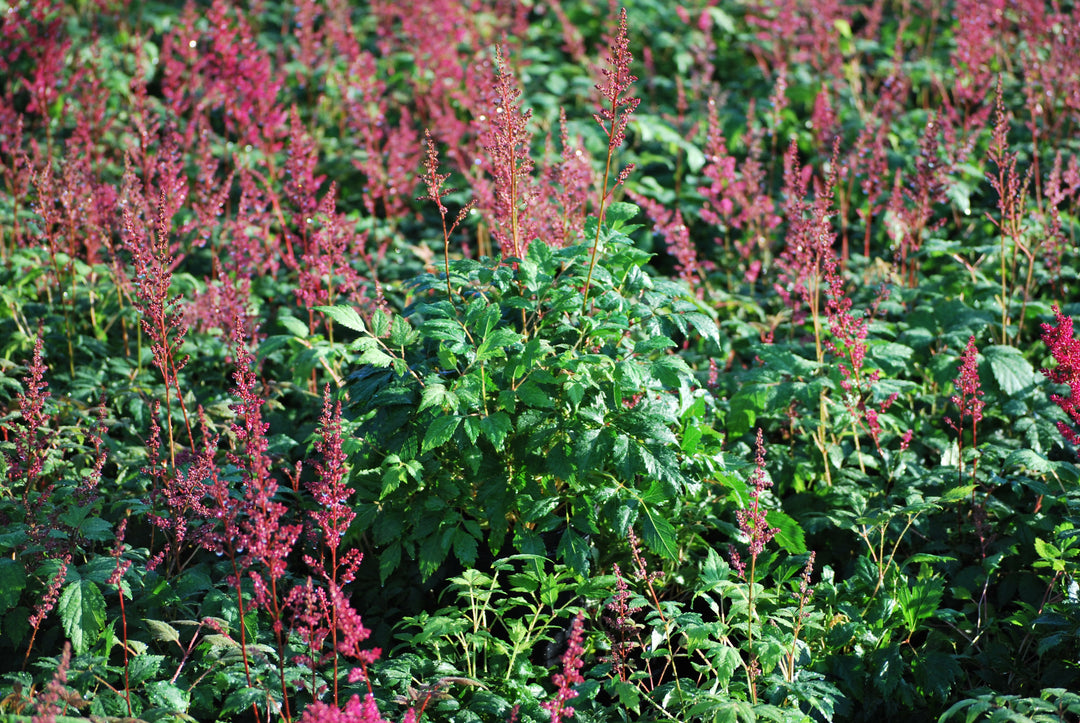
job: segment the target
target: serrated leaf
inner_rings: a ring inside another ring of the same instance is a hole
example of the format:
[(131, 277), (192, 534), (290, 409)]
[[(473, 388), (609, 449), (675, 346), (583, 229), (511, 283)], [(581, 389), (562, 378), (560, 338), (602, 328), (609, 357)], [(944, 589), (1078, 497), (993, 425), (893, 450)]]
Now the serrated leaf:
[(1055, 546), (1046, 542), (1040, 538), (1035, 538), (1034, 543), (1034, 547), (1037, 554), (1040, 558), (1050, 561), (1055, 561), (1061, 559), (1061, 551)]
[(518, 397), (528, 406), (539, 408), (550, 408), (554, 405), (549, 396), (537, 385), (531, 381), (527, 381), (518, 388)]
[(710, 589), (714, 586), (726, 580), (728, 576), (730, 568), (729, 566), (712, 547), (709, 546), (706, 559), (702, 566), (701, 581), (705, 589)]
[(420, 328), (422, 333), (430, 338), (454, 342), (465, 342), (465, 331), (459, 322), (453, 319), (437, 318), (424, 321)]
[(161, 621), (147, 619), (143, 621), (149, 629), (154, 640), (166, 642), (175, 642), (179, 643), (180, 637), (178, 630), (171, 625)]
[(141, 654), (133, 657), (130, 661), (128, 674), (132, 685), (141, 683), (157, 675), (166, 656), (160, 655)]
[(359, 314), (353, 307), (345, 305), (336, 305), (334, 306), (318, 306), (314, 307), (316, 311), (320, 311), (324, 313), (336, 322), (352, 330), (362, 333), (366, 333), (366, 326), (362, 318)]
[(807, 552), (804, 532), (797, 521), (782, 511), (773, 509), (766, 512), (766, 520), (769, 525), (778, 529), (775, 539), (779, 545), (792, 554), (803, 554)]
[(388, 367), (396, 361), (394, 358), (377, 348), (369, 348), (361, 354), (357, 361), (360, 365), (368, 364), (382, 368)]
[(483, 434), (492, 444), (497, 450), (502, 449), (506, 437), (513, 429), (511, 418), (504, 412), (498, 411), (481, 419), (481, 430)]
[(57, 609), (66, 634), (71, 641), (73, 649), (77, 655), (85, 654), (97, 640), (104, 626), (105, 620), (106, 606), (104, 598), (96, 584), (88, 580), (81, 579), (68, 585), (63, 591), (57, 604)]
[(240, 713), (249, 711), (253, 706), (257, 706), (265, 701), (265, 693), (262, 689), (245, 687), (237, 690), (228, 695), (222, 705), (221, 713), (222, 717), (228, 716), (234, 713)]
[(1018, 449), (1009, 454), (1005, 461), (1004, 466), (1006, 469), (1018, 467), (1023, 467), (1037, 474), (1044, 474), (1053, 470), (1055, 468), (1055, 464), (1042, 455), (1030, 449)]
[(189, 690), (167, 681), (157, 681), (147, 685), (145, 689), (151, 705), (157, 708), (161, 708), (173, 713), (186, 713), (189, 706)]
[(372, 315), (371, 323), (372, 329), (372, 333), (375, 337), (382, 338), (386, 336), (390, 329), (390, 319), (388, 315), (381, 310), (375, 310)]
[(963, 501), (970, 499), (975, 489), (975, 485), (964, 485), (957, 487), (951, 488), (941, 495), (941, 500), (947, 503)]
[(450, 394), (444, 385), (431, 383), (424, 387), (422, 392), (419, 406), (417, 411), (423, 411), (430, 407), (437, 407), (442, 408), (449, 404), (456, 403), (457, 399), (455, 395)]
[(676, 533), (674, 526), (654, 509), (642, 504), (642, 516), (640, 517), (642, 529), (642, 540), (654, 551), (671, 560), (677, 559), (677, 553), (675, 537)]
[(446, 443), (453, 435), (461, 421), (461, 417), (456, 415), (443, 415), (435, 418), (425, 433), (422, 449), (422, 453), (426, 453)]
[(589, 547), (585, 540), (576, 532), (569, 528), (564, 531), (556, 550), (558, 557), (569, 567), (577, 573), (586, 574), (589, 569)]
[(981, 353), (990, 365), (994, 377), (1002, 391), (1009, 395), (1013, 395), (1034, 384), (1035, 380), (1035, 372), (1033, 367), (1023, 356), (1019, 349), (1009, 346), (996, 345), (984, 348)]
[(620, 202), (613, 202), (606, 208), (604, 219), (607, 224), (613, 228), (617, 228), (620, 224), (637, 216), (640, 210), (638, 206), (632, 203)]
[(467, 567), (471, 567), (476, 561), (478, 547), (476, 538), (463, 529), (459, 529), (455, 531), (453, 539), (453, 547), (455, 555), (462, 564)]

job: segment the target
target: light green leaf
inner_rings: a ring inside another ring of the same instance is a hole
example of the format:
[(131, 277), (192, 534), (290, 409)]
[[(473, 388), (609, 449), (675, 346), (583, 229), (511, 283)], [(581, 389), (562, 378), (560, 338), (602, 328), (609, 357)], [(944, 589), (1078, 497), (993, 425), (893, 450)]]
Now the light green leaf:
[(344, 305), (338, 305), (334, 306), (316, 306), (315, 310), (320, 311), (326, 314), (337, 323), (360, 333), (366, 333), (366, 326), (359, 314), (353, 307)]
[(778, 544), (790, 553), (795, 554), (803, 554), (807, 551), (804, 532), (798, 522), (782, 511), (774, 509), (766, 512), (766, 520), (769, 525), (778, 528), (778, 532), (775, 538)]
[(1055, 546), (1046, 542), (1040, 538), (1035, 538), (1034, 543), (1035, 550), (1039, 557), (1045, 560), (1052, 561), (1058, 560), (1061, 556), (1061, 551)]
[(983, 349), (981, 353), (990, 365), (992, 373), (1000, 388), (1004, 393), (1010, 395), (1015, 394), (1034, 384), (1035, 380), (1035, 372), (1033, 366), (1026, 360), (1018, 349), (1010, 346), (995, 345)]
[(386, 336), (390, 329), (390, 320), (387, 314), (381, 310), (377, 310), (373, 312), (371, 322), (373, 335), (379, 338)]
[(430, 407), (436, 407), (443, 408), (448, 405), (456, 404), (456, 395), (450, 394), (444, 385), (431, 383), (427, 385), (423, 390), (418, 411), (422, 411)]
[(306, 323), (294, 317), (284, 315), (279, 317), (279, 321), (293, 337), (306, 338), (310, 332)]
[(154, 640), (179, 643), (180, 637), (178, 630), (171, 625), (161, 621), (148, 619), (144, 621), (149, 629)]
[(376, 348), (369, 348), (361, 354), (357, 361), (360, 365), (369, 364), (373, 366), (385, 368), (391, 365), (396, 360), (381, 350)]
[(640, 517), (642, 528), (642, 538), (652, 550), (671, 560), (677, 559), (676, 542), (675, 538), (676, 532), (674, 526), (654, 509), (642, 505), (641, 509), (644, 514)]
[(638, 206), (632, 203), (620, 202), (613, 202), (605, 209), (605, 222), (614, 229), (620, 224), (637, 216), (640, 210)]

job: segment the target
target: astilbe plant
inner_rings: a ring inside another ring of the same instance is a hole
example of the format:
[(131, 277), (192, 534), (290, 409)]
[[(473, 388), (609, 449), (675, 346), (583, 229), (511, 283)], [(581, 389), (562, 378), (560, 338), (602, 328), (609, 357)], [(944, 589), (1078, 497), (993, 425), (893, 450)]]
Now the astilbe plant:
[(579, 695), (573, 687), (585, 682), (580, 672), (583, 665), (584, 613), (579, 613), (574, 619), (567, 642), (567, 647), (562, 658), (562, 670), (552, 675), (552, 680), (558, 688), (554, 700), (544, 702), (540, 705), (549, 712), (551, 723), (559, 723), (574, 716), (575, 710), (567, 703)]
[(750, 479), (750, 507), (735, 511), (740, 531), (748, 542), (749, 569), (733, 547), (730, 551), (732, 566), (748, 584), (747, 648), (749, 652), (749, 660), (744, 662), (751, 699), (757, 703), (757, 678), (762, 674), (754, 647), (753, 631), (755, 612), (754, 590), (757, 570), (757, 561), (767, 545), (780, 530), (769, 525), (761, 498), (762, 494), (772, 485), (765, 468), (765, 448), (761, 428), (757, 430), (755, 467)]
[(1080, 447), (1080, 340), (1073, 337), (1073, 318), (1062, 313), (1058, 306), (1054, 305), (1052, 309), (1055, 317), (1054, 325), (1045, 323), (1041, 325), (1041, 337), (1048, 347), (1057, 366), (1041, 370), (1052, 382), (1068, 386), (1069, 392), (1068, 397), (1055, 393), (1051, 395), (1051, 400), (1060, 407), (1072, 422), (1058, 421), (1057, 428), (1065, 439), (1076, 447)]
[[(286, 522), (288, 507), (275, 499), (279, 486), (273, 474), (273, 462), (269, 455), (266, 434), (269, 425), (263, 421), (261, 411), (264, 401), (257, 391), (258, 381), (253, 367), (254, 362), (239, 325), (233, 339), (236, 369), (234, 376), (236, 403), (231, 407), (239, 419), (230, 426), (237, 440), (237, 449), (227, 454), (228, 461), (242, 471), (243, 484), (242, 515), (239, 521), (237, 538), (232, 542), (241, 553), (240, 566), (246, 571), (253, 585), (255, 604), (270, 615), (280, 658), (284, 660), (285, 632), (283, 622), (283, 597), (277, 587), (286, 574), (288, 557), (302, 529), (300, 525)], [(290, 718), (288, 691), (284, 668), (281, 664), (279, 671), (285, 718)], [(239, 589), (240, 579), (233, 582)]]
[(427, 150), (424, 165), (423, 181), (427, 189), (427, 194), (420, 199), (434, 202), (440, 215), (443, 239), (443, 249), (444, 271), (446, 283), (447, 299), (453, 304), (453, 294), (450, 277), (450, 237), (465, 218), (474, 205), (472, 201), (461, 208), (454, 221), (448, 227), (447, 222), (448, 209), (443, 202), (443, 196), (452, 191), (442, 185), (449, 178), (449, 174), (440, 174), (437, 147), (428, 130), (425, 134), (425, 143)]
[(537, 194), (532, 173), (534, 165), (529, 154), (532, 138), (530, 127), (531, 110), (522, 108), (520, 100), (521, 91), (507, 65), (501, 47), (497, 45), (493, 97), (487, 110), (488, 115), (480, 115), (479, 120), (484, 124), (480, 133), (480, 140), (490, 159), (490, 171), (493, 181), (492, 187), (485, 193), (482, 185), (474, 190), (487, 197), (480, 205), (486, 207), (493, 219), (492, 233), (499, 244), (501, 256), (521, 258), (529, 243), (539, 232), (527, 210), (534, 204)]
[(39, 491), (40, 478), (44, 469), (50, 447), (48, 429), (52, 416), (46, 406), (50, 395), (45, 375), (47, 369), (42, 357), (44, 339), (41, 330), (35, 342), (32, 358), (27, 368), (27, 374), (23, 382), (23, 390), (17, 397), (22, 422), (13, 426), (15, 434), (15, 457), (8, 469), (9, 482), (18, 481), (21, 477), (23, 507), (28, 511), (31, 492)]
[(600, 189), (599, 204), (596, 215), (599, 222), (593, 242), (583, 298), (583, 307), (587, 305), (589, 291), (599, 249), (604, 218), (609, 195), (626, 180), (633, 168), (633, 164), (629, 164), (616, 174), (614, 167), (616, 151), (625, 142), (625, 132), (630, 115), (638, 106), (640, 99), (631, 95), (631, 86), (639, 79), (631, 73), (632, 54), (629, 48), (626, 9), (620, 10), (618, 32), (611, 42), (606, 67), (602, 70), (605, 80), (595, 86), (601, 96), (601, 108), (599, 113), (594, 114), (594, 119), (607, 139), (607, 151)]
[(67, 681), (71, 663), (71, 644), (65, 642), (57, 667), (45, 690), (35, 701), (35, 715), (31, 718), (32, 723), (55, 723), (57, 717), (65, 712), (67, 706), (60, 706), (61, 702), (68, 699)]
[[(998, 229), (1000, 241), (1001, 325), (1001, 344), (1008, 344), (1010, 320), (1010, 300), (1016, 287), (1016, 267), (1018, 253), (1022, 252), (1029, 260), (1028, 278), (1024, 286), (1024, 297), (1019, 322), (1022, 326), (1030, 291), (1030, 283), (1035, 257), (1025, 238), (1025, 232), (1028, 222), (1026, 207), (1027, 196), (1031, 178), (1031, 169), (1022, 177), (1017, 169), (1018, 152), (1010, 150), (1008, 141), (1009, 117), (1004, 106), (1002, 85), (999, 78), (997, 97), (997, 112), (988, 154), (996, 169), (995, 173), (987, 175), (998, 197), (998, 218), (986, 214)], [(1013, 292), (1009, 288), (1011, 280)], [(1008, 249), (1011, 242), (1011, 255)]]
[[(171, 470), (175, 473), (177, 449), (172, 422), (172, 401), (174, 393), (182, 412), (191, 450), (195, 446), (184, 398), (184, 391), (179, 374), (188, 361), (188, 356), (181, 356), (181, 349), (188, 329), (177, 297), (171, 296), (172, 269), (175, 261), (170, 243), (172, 220), (183, 203), (187, 193), (176, 137), (169, 137), (160, 153), (155, 172), (159, 192), (155, 213), (150, 211), (151, 200), (141, 188), (131, 168), (125, 172), (123, 186), (123, 245), (132, 258), (136, 295), (135, 303), (141, 314), (141, 328), (150, 340), (154, 364), (161, 374), (165, 391), (165, 426), (169, 447), (168, 451)], [(143, 183), (149, 185), (152, 179), (144, 178)]]
[(628, 655), (638, 647), (638, 626), (632, 616), (642, 608), (631, 603), (633, 596), (618, 564), (614, 564), (613, 570), (616, 581), (616, 590), (606, 607), (605, 617), (607, 624), (604, 628), (611, 645), (610, 653), (605, 660), (611, 664), (613, 674), (623, 683), (627, 682), (629, 671)]
[[(341, 591), (342, 587), (351, 582), (362, 559), (361, 553), (355, 549), (348, 550), (344, 555), (339, 554), (341, 542), (356, 514), (347, 503), (353, 491), (345, 484), (347, 458), (342, 449), (341, 412), (340, 401), (332, 404), (328, 385), (324, 390), (324, 408), (320, 423), (322, 435), (314, 444), (320, 458), (315, 463), (315, 478), (308, 486), (317, 506), (309, 513), (315, 528), (312, 532), (320, 541), (319, 560), (305, 555), (305, 561), (323, 578), (330, 595), (319, 589), (313, 591), (310, 578), (300, 589), (300, 598), (308, 607), (306, 626), (309, 631), (310, 650), (321, 650), (322, 642), (328, 635), (332, 642), (334, 702), (338, 703), (338, 653), (350, 654), (367, 664), (379, 656), (376, 650), (373, 655), (359, 650), (354, 644), (361, 642), (367, 637), (365, 627), (352, 631), (339, 644), (339, 632), (345, 632), (345, 625), (351, 621), (360, 622)], [(312, 615), (312, 606), (322, 615)], [(325, 626), (320, 627), (321, 620), (325, 620)]]
[[(971, 336), (961, 357), (960, 372), (954, 383), (957, 393), (949, 398), (958, 408), (960, 417), (956, 420), (946, 417), (946, 424), (957, 432), (959, 451), (959, 477), (962, 484), (964, 467), (963, 458), (965, 420), (970, 420), (972, 443), (972, 449), (977, 449), (978, 443), (977, 433), (978, 423), (982, 420), (984, 404), (977, 364), (978, 354), (975, 337)], [(977, 455), (973, 463), (972, 478), (977, 474), (978, 459)]]

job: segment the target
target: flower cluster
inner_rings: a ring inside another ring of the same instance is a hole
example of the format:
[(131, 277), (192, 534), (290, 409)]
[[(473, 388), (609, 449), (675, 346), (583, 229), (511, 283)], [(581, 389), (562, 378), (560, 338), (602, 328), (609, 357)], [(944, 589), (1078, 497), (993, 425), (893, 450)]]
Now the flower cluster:
[(749, 541), (749, 552), (751, 557), (756, 559), (764, 549), (765, 545), (779, 532), (778, 528), (771, 527), (766, 520), (766, 513), (761, 504), (761, 494), (773, 485), (765, 470), (765, 450), (762, 431), (759, 427), (757, 432), (755, 469), (750, 478), (750, 492), (751, 504), (749, 508), (737, 510), (736, 514), (741, 532)]
[(549, 712), (551, 723), (559, 723), (563, 720), (571, 718), (574, 714), (574, 708), (567, 703), (578, 695), (573, 686), (583, 683), (584, 679), (580, 672), (584, 663), (583, 628), (584, 614), (579, 614), (573, 621), (565, 652), (562, 659), (563, 665), (562, 671), (554, 674), (552, 680), (558, 688), (555, 699), (540, 704)]
[(1073, 337), (1073, 319), (1061, 312), (1058, 306), (1054, 305), (1052, 310), (1055, 316), (1055, 327), (1048, 324), (1041, 324), (1042, 338), (1049, 348), (1052, 356), (1057, 364), (1054, 368), (1042, 370), (1052, 382), (1068, 386), (1069, 392), (1068, 397), (1052, 393), (1051, 398), (1070, 418), (1074, 426), (1070, 426), (1068, 422), (1060, 421), (1056, 424), (1064, 438), (1074, 445), (1080, 446), (1080, 386), (1080, 340)]

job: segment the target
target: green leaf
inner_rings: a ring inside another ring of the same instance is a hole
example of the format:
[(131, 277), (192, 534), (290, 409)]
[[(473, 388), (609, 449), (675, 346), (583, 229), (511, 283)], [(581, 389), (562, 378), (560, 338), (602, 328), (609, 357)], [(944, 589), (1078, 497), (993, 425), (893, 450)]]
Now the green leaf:
[(131, 685), (139, 684), (157, 675), (166, 656), (161, 655), (142, 654), (136, 656), (130, 660), (129, 671), (128, 670)]
[(678, 558), (675, 539), (676, 533), (674, 526), (654, 509), (650, 509), (646, 504), (641, 506), (643, 514), (641, 518), (642, 532), (642, 538), (651, 549), (669, 559), (674, 560)]
[(1018, 449), (1009, 454), (1002, 466), (1006, 469), (1011, 469), (1019, 467), (1025, 468), (1036, 474), (1045, 474), (1055, 469), (1056, 465), (1044, 456), (1030, 449)]
[(372, 329), (372, 333), (375, 337), (382, 338), (386, 336), (390, 329), (390, 320), (387, 314), (381, 310), (377, 310), (373, 312), (371, 321)]
[(483, 434), (492, 444), (498, 450), (502, 449), (505, 438), (512, 430), (512, 422), (508, 414), (502, 411), (498, 411), (481, 419), (481, 430)]
[(172, 643), (180, 643), (180, 636), (178, 630), (167, 623), (155, 620), (148, 619), (144, 621), (149, 629), (154, 640)]
[(943, 493), (941, 497), (942, 501), (947, 503), (958, 502), (971, 499), (973, 493), (975, 489), (975, 485), (965, 485), (952, 488)]
[(621, 202), (613, 202), (606, 208), (604, 218), (607, 225), (614, 229), (619, 227), (622, 223), (631, 219), (638, 215), (640, 208), (636, 205), (631, 203)]
[(528, 380), (518, 388), (518, 397), (528, 406), (539, 408), (549, 408), (554, 406), (549, 396), (536, 384)]
[(896, 598), (900, 605), (902, 614), (909, 631), (913, 632), (917, 629), (919, 621), (931, 617), (937, 612), (944, 590), (944, 582), (938, 578), (913, 580), (909, 585), (902, 585), (897, 588)]
[(452, 436), (461, 422), (461, 417), (456, 415), (446, 415), (435, 418), (426, 431), (422, 447), (422, 453), (426, 453), (446, 443)]
[(17, 605), (21, 594), (26, 584), (26, 574), (24, 566), (20, 561), (8, 558), (0, 558), (0, 614), (5, 613)]
[(81, 579), (68, 585), (63, 591), (57, 604), (57, 609), (66, 634), (71, 641), (74, 650), (77, 655), (85, 654), (97, 640), (105, 623), (106, 604), (103, 596), (96, 584), (88, 580)]
[(309, 336), (310, 332), (306, 323), (294, 317), (284, 315), (279, 317), (279, 321), (292, 336), (302, 338)]
[(437, 407), (442, 409), (446, 406), (456, 404), (457, 400), (457, 396), (450, 393), (443, 384), (429, 383), (423, 390), (420, 403), (417, 411), (423, 411), (430, 407)]
[(585, 540), (576, 532), (568, 528), (564, 532), (557, 547), (556, 553), (571, 569), (581, 574), (586, 574), (589, 569), (589, 547)]
[(384, 368), (389, 366), (395, 361), (394, 357), (389, 355), (377, 348), (371, 347), (364, 351), (356, 361), (361, 365), (369, 364), (377, 367)]
[(352, 330), (362, 333), (366, 333), (366, 327), (364, 321), (357, 311), (353, 307), (345, 305), (336, 305), (334, 306), (316, 306), (314, 310), (323, 312), (336, 322)]
[(981, 353), (989, 363), (994, 377), (1002, 391), (1009, 395), (1015, 394), (1035, 383), (1035, 372), (1033, 367), (1023, 356), (1019, 349), (1009, 346), (995, 345), (983, 349)]
[(727, 580), (730, 569), (729, 565), (721, 557), (711, 546), (707, 551), (707, 557), (702, 566), (701, 579), (702, 584), (705, 590), (711, 589), (715, 586)]
[(265, 690), (258, 688), (253, 688), (245, 687), (234, 691), (228, 695), (222, 705), (222, 709), (220, 712), (222, 718), (227, 718), (236, 713), (245, 713), (251, 710), (252, 706), (257, 706), (265, 702), (266, 698)]
[(473, 565), (477, 558), (477, 539), (463, 529), (460, 528), (454, 532), (453, 543), (453, 547), (456, 558), (465, 566), (469, 567)]
[(782, 511), (773, 509), (766, 512), (766, 520), (769, 525), (779, 529), (775, 538), (778, 544), (790, 553), (795, 554), (803, 554), (807, 552), (804, 532), (797, 521)]
[(1061, 559), (1061, 551), (1055, 546), (1046, 542), (1040, 538), (1035, 538), (1034, 543), (1034, 547), (1037, 555), (1041, 558), (1052, 562)]

